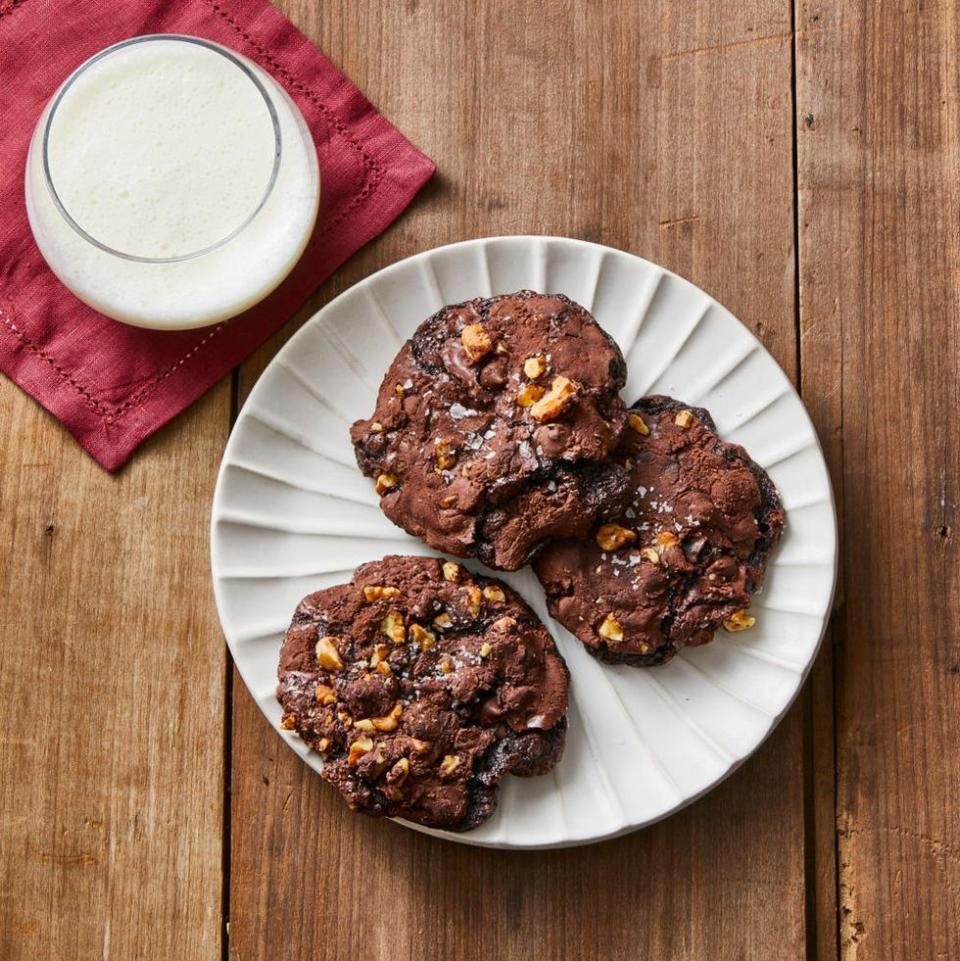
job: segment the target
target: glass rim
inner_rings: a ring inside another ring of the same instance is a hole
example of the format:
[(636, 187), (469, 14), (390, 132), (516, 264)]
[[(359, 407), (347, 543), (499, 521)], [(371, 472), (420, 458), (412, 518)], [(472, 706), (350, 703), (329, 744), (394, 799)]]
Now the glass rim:
[[(227, 48), (206, 39), (180, 34), (161, 33), (136, 36), (108, 46), (79, 65), (62, 84), (51, 103), (44, 127), (42, 143), (42, 166), (47, 189), (58, 212), (75, 232), (86, 241), (106, 253), (128, 261), (144, 263), (178, 263), (204, 256), (226, 245), (247, 228), (263, 208), (272, 193), (278, 177), (282, 148), (282, 139), (279, 118), (275, 107), (264, 85), (245, 62)], [(262, 98), (269, 114), (274, 134), (274, 159), (270, 177), (263, 194), (254, 209), (237, 227), (224, 237), (198, 250), (170, 257), (149, 257), (124, 252), (100, 241), (79, 224), (67, 210), (55, 187), (49, 161), (49, 143), (51, 127), (59, 106), (66, 94), (78, 79), (94, 64), (121, 49), (148, 41), (171, 41), (191, 43), (216, 53), (233, 63), (252, 82)]]

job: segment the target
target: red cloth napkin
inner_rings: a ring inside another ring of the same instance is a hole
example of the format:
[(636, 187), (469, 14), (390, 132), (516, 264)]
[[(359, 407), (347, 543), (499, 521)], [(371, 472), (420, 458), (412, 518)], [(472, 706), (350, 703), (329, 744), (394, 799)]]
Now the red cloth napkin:
[[(334, 269), (387, 226), (403, 211), (435, 167), (374, 109), (361, 93), (266, 0), (0, 0), (0, 368), (61, 421), (80, 443), (105, 469), (116, 470), (147, 437), (184, 409), (277, 330)], [(283, 85), (303, 112), (318, 149), (323, 197), (317, 227), (304, 256), (291, 275), (269, 298), (235, 319), (197, 331), (167, 332), (140, 330), (110, 320), (80, 302), (62, 286), (47, 267), (32, 238), (25, 211), (23, 174), (29, 140), (44, 105), (70, 71), (101, 48), (127, 37), (149, 33), (181, 33), (201, 36), (229, 46), (255, 61)]]

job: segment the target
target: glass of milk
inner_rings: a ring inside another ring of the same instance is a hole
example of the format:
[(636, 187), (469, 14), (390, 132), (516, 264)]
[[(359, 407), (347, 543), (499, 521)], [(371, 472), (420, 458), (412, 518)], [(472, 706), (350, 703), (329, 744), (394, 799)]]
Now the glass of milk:
[(164, 34), (135, 37), (106, 48), (81, 65), (60, 87), (40, 117), (28, 153), (25, 181), (27, 213), (36, 242), (53, 272), (76, 296), (102, 313), (131, 325), (162, 329), (184, 329), (212, 324), (233, 316), (262, 300), (287, 276), (302, 255), (315, 225), (320, 191), (316, 150), (301, 113), (279, 84), (249, 60), (217, 44), (194, 37)]

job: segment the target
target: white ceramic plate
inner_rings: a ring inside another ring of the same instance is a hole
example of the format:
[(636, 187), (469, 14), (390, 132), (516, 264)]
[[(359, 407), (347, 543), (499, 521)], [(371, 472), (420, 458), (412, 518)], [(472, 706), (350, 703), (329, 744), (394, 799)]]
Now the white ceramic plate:
[(212, 511), (212, 566), (218, 610), (230, 650), (251, 693), (282, 738), (316, 771), (323, 762), (295, 736), (278, 728), (281, 714), (275, 695), (278, 650), (295, 604), (310, 591), (347, 581), (354, 566), (390, 553), (434, 553), (390, 523), (380, 512), (371, 481), (359, 475), (348, 435), (350, 422), (371, 412), (382, 375), (401, 344), (421, 321), (445, 304), (526, 288), (564, 293), (587, 307), (620, 344), (629, 368), (626, 402), (656, 391), (711, 410), (723, 438), (743, 444), (775, 480), (787, 511), (787, 531), (770, 564), (763, 593), (753, 600), (756, 628), (738, 635), (720, 631), (712, 644), (684, 651), (666, 666), (649, 669), (602, 665), (548, 615), (539, 585), (529, 569), (501, 576), (522, 594), (552, 631), (573, 675), (565, 756), (551, 775), (526, 779), (505, 777), (497, 814), (467, 835), (433, 832), (464, 843), (510, 848), (566, 846), (604, 838), (649, 824), (692, 801), (722, 780), (759, 746), (795, 698), (817, 651), (829, 612), (835, 577), (836, 529), (830, 482), (815, 432), (802, 403), (784, 373), (753, 335), (716, 301), (678, 276), (633, 255), (581, 241), (543, 237), (505, 237), (476, 240), (430, 250), (390, 266), (352, 287), (315, 315), (274, 358), (244, 405), (223, 457)]

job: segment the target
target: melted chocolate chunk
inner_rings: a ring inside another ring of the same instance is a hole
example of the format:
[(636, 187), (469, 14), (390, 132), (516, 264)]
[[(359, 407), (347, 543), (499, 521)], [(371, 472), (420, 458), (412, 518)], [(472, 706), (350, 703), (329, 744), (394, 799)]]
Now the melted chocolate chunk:
[(595, 522), (618, 510), (627, 491), (623, 468), (607, 461), (625, 429), (625, 410), (618, 393), (625, 383), (626, 367), (620, 350), (586, 310), (563, 296), (523, 292), (446, 307), (421, 324), (396, 357), (382, 383), (372, 418), (355, 422), (350, 432), (361, 471), (375, 479), (382, 509), (394, 523), (441, 551), (463, 557), (475, 556), (491, 567), (513, 571), (529, 561), (549, 538), (586, 536)]
[(709, 413), (663, 396), (643, 398), (631, 407), (628, 429), (614, 458), (629, 473), (630, 501), (613, 523), (596, 527), (588, 538), (552, 543), (538, 557), (533, 566), (546, 592), (551, 614), (601, 659), (647, 667), (668, 661), (680, 647), (707, 643), (722, 622), (735, 631), (752, 623), (746, 612), (752, 593), (760, 589), (768, 557), (781, 538), (785, 517), (778, 494), (767, 473), (750, 459), (743, 447), (721, 441)]
[(559, 760), (565, 738), (568, 671), (547, 630), (518, 594), (497, 580), (473, 574), (454, 562), (422, 557), (392, 556), (358, 567), (351, 582), (311, 594), (299, 604), (280, 653), (278, 697), (284, 710), (283, 727), (295, 731), (324, 757), (322, 776), (338, 789), (351, 808), (374, 816), (400, 817), (429, 826), (462, 831), (478, 826), (495, 811), (498, 781), (508, 773), (525, 776), (547, 773)]

